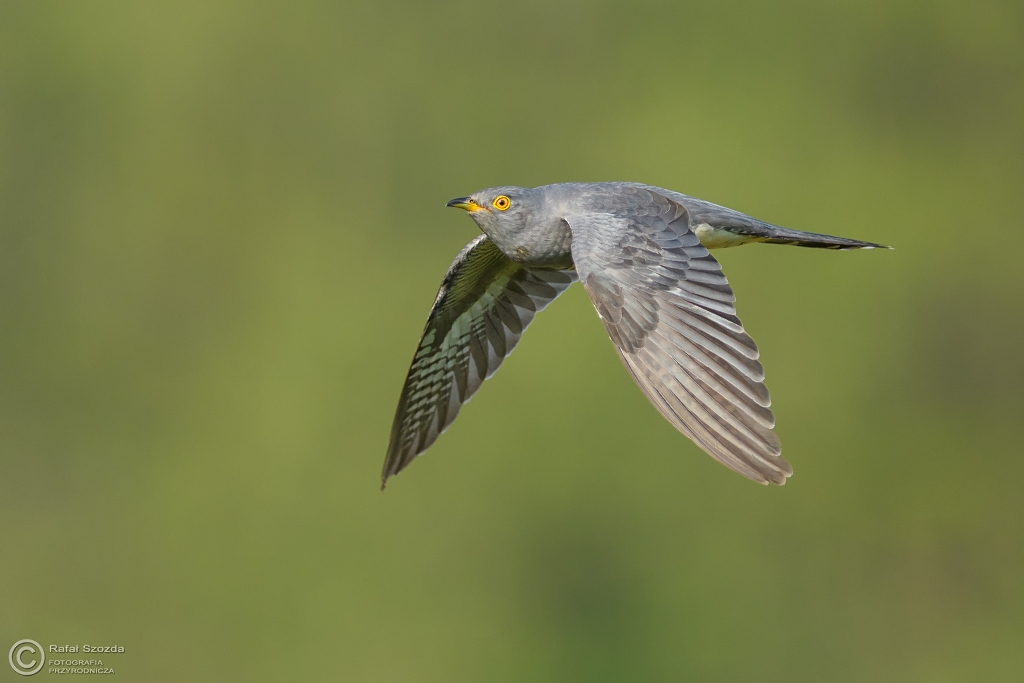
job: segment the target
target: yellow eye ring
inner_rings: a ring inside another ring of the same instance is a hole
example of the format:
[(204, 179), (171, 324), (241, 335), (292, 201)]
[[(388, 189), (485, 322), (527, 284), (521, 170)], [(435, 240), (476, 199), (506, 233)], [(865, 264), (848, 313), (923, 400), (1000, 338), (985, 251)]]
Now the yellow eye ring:
[(504, 211), (508, 209), (511, 205), (511, 201), (509, 197), (504, 195), (502, 195), (495, 198), (492, 202), (492, 206), (500, 211)]

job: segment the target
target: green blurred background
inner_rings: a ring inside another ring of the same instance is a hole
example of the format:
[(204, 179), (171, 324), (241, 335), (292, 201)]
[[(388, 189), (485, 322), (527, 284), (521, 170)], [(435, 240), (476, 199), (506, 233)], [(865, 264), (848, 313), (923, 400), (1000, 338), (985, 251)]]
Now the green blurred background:
[[(1024, 276), (1020, 235), (1024, 210), (1024, 6), (1019, 2), (569, 2), (9, 3), (0, 4), (0, 652), (22, 637), (49, 643), (123, 644), (127, 652), (108, 659), (122, 681), (1020, 681), (1024, 675), (1024, 357)], [(717, 253), (738, 294), (739, 313), (761, 348), (785, 453), (797, 472), (784, 488), (761, 488), (712, 461), (666, 423), (633, 385), (579, 286), (539, 317), (522, 346), (435, 447), (380, 493), (378, 480), (396, 399), (441, 275), (477, 228), (444, 201), (494, 184), (534, 185), (563, 181), (634, 180), (677, 189), (786, 226), (894, 244), (897, 251), (837, 253), (760, 245)], [(0, 680), (22, 680), (3, 664)]]

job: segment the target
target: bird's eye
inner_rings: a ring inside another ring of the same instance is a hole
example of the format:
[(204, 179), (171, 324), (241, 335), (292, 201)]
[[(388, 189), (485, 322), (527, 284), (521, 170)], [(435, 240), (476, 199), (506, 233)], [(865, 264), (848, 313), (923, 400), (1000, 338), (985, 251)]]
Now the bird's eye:
[(508, 209), (511, 205), (511, 201), (509, 197), (504, 195), (496, 197), (492, 202), (492, 206), (500, 211), (504, 211)]

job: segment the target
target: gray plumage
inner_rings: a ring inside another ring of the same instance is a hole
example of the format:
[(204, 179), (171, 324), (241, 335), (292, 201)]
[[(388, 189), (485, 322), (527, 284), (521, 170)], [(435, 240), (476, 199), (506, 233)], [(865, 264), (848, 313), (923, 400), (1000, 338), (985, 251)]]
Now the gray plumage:
[(567, 183), (534, 188), (498, 187), (453, 200), (448, 205), (467, 209), (484, 233), (462, 250), (443, 279), (399, 399), (382, 476), (382, 484), (430, 446), (458, 414), (460, 408), (513, 350), (532, 317), (578, 279), (583, 283), (618, 352), (645, 395), (669, 422), (714, 458), (756, 482), (782, 484), (793, 472), (772, 429), (775, 423), (757, 347), (736, 315), (733, 291), (709, 249), (759, 241), (834, 249), (875, 248), (883, 245), (782, 228), (715, 204), (659, 188), (631, 183)]

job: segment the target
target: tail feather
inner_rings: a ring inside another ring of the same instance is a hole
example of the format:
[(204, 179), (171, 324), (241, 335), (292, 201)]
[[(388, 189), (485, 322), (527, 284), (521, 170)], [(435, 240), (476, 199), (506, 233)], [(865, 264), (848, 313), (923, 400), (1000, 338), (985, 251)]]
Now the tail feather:
[(841, 250), (852, 249), (871, 249), (875, 248), (892, 249), (892, 247), (880, 244), (827, 235), (772, 226), (768, 229), (769, 234), (763, 241), (767, 243), (793, 245), (807, 247)]
[[(699, 229), (703, 224), (715, 230), (730, 233), (739, 239), (734, 240), (718, 238), (710, 248), (736, 246), (750, 242), (762, 242), (841, 250), (852, 249), (892, 248), (885, 245), (839, 237), (784, 228), (757, 219), (735, 210), (692, 197), (656, 188), (650, 188), (685, 206), (690, 215), (690, 224)], [(708, 246), (703, 236), (700, 240)]]

